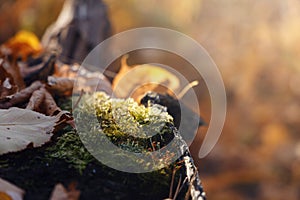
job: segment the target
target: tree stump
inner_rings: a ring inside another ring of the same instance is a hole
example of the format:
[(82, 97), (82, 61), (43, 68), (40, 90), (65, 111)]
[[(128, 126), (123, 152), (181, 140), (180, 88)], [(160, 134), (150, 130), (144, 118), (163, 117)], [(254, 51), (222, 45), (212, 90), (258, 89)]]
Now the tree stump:
[(90, 51), (97, 45), (111, 35), (111, 27), (107, 15), (107, 9), (102, 0), (66, 0), (58, 18), (56, 22), (49, 26), (42, 38), (42, 43), (48, 51), (56, 51), (60, 61), (67, 64), (76, 63), (81, 63)]

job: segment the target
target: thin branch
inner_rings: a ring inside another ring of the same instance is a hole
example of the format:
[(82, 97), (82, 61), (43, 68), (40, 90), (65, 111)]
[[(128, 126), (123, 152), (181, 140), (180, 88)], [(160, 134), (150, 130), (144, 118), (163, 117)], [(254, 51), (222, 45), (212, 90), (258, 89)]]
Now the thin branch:
[(180, 99), (192, 88), (195, 86), (197, 86), (199, 83), (199, 81), (195, 80), (197, 81), (194, 81), (185, 86), (183, 90), (178, 94), (180, 95), (177, 95), (177, 98)]

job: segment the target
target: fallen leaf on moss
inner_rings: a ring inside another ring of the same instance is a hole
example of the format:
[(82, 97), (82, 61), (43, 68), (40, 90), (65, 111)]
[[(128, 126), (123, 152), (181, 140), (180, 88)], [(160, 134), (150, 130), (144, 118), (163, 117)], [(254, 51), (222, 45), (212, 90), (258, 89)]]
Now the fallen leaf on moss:
[(22, 200), (25, 192), (21, 189), (5, 180), (4, 180), (0, 178), (0, 199), (3, 200)]
[(53, 133), (54, 128), (59, 121), (61, 116), (61, 114), (54, 116), (47, 116), (43, 114), (29, 110), (13, 107), (9, 109), (0, 109), (0, 155), (11, 152), (19, 151), (27, 148), (28, 146), (37, 147), (41, 146), (50, 140)]

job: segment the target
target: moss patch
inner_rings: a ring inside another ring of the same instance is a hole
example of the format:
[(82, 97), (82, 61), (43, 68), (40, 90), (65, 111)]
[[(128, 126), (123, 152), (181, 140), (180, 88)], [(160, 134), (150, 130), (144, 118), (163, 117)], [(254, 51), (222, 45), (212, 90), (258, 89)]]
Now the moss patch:
[(45, 150), (49, 153), (46, 154), (47, 158), (51, 159), (55, 158), (56, 159), (63, 159), (75, 168), (76, 168), (81, 174), (88, 164), (94, 160), (94, 158), (86, 149), (83, 145), (77, 133), (73, 130), (66, 133), (59, 137), (57, 142), (52, 146), (51, 146)]

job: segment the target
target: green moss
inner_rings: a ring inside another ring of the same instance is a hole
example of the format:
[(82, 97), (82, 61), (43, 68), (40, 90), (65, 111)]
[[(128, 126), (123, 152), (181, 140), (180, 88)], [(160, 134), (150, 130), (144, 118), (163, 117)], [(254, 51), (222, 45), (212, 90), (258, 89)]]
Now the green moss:
[(88, 164), (90, 162), (94, 160), (93, 156), (86, 150), (80, 139), (80, 138), (77, 133), (73, 130), (66, 133), (59, 137), (57, 142), (52, 146), (47, 148), (46, 151), (47, 151), (46, 156), (50, 159), (54, 158), (57, 159), (62, 159), (71, 164), (74, 168), (78, 169), (81, 174)]
[(67, 97), (63, 98), (55, 98), (55, 102), (56, 101), (58, 106), (63, 110), (71, 111), (72, 109), (72, 101), (71, 97)]
[[(174, 135), (172, 127), (173, 119), (166, 111), (164, 107), (160, 106), (145, 107), (144, 105), (139, 105), (132, 99), (121, 99), (111, 98), (101, 91), (96, 93), (83, 95), (79, 104), (74, 113), (78, 133), (73, 130), (66, 133), (59, 137), (57, 143), (47, 149), (49, 158), (53, 158), (62, 159), (66, 161), (81, 172), (85, 169), (89, 162), (96, 159), (88, 152), (84, 145), (86, 139), (90, 143), (97, 147), (97, 154), (103, 156), (114, 154), (114, 152), (106, 152), (107, 150), (101, 149), (101, 145), (104, 141), (103, 137), (97, 137), (100, 135), (104, 136), (121, 149), (137, 153), (142, 152), (150, 153), (150, 151), (158, 150), (171, 141)], [(143, 163), (145, 160), (137, 160), (134, 158), (128, 157), (127, 161), (133, 165), (142, 163), (146, 167), (151, 167), (149, 163)], [(171, 153), (166, 155), (162, 161), (161, 166), (165, 166), (164, 162), (175, 156)], [(117, 155), (123, 157), (128, 155)]]

